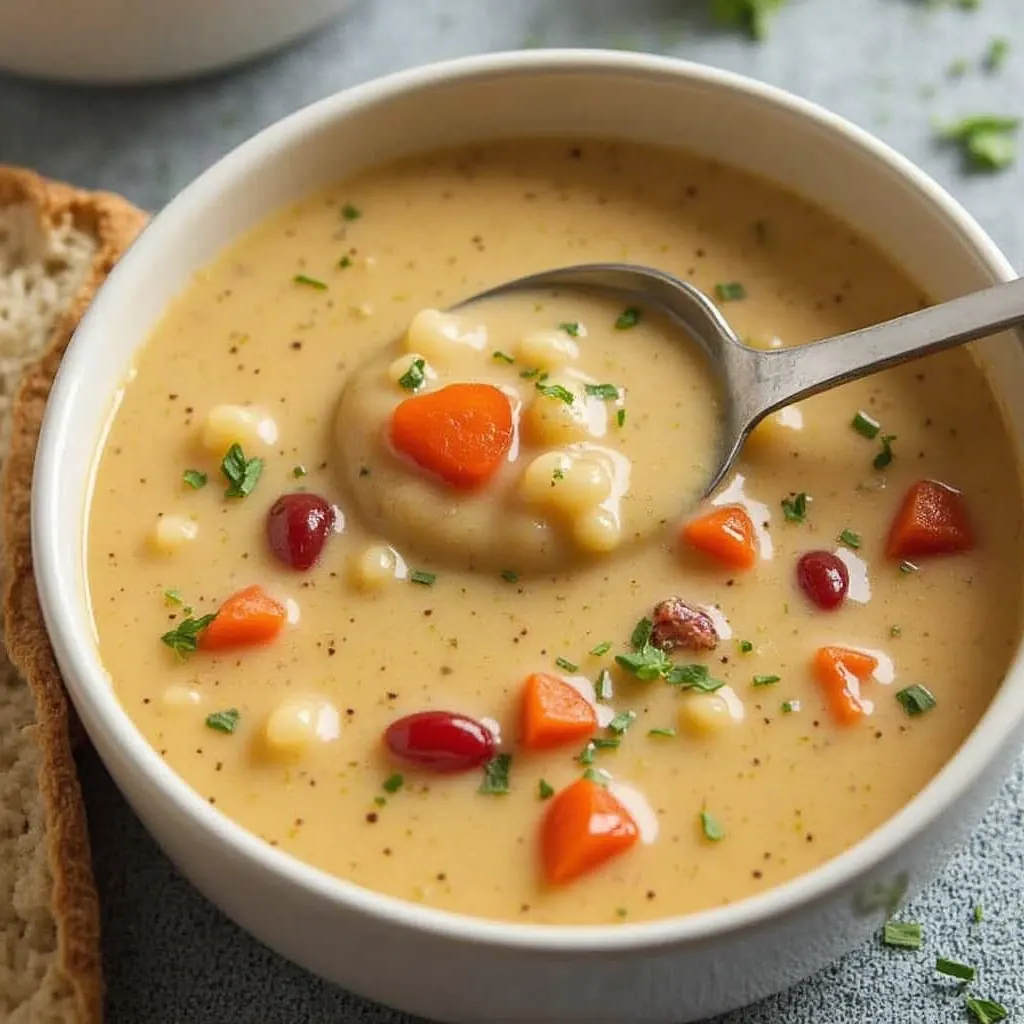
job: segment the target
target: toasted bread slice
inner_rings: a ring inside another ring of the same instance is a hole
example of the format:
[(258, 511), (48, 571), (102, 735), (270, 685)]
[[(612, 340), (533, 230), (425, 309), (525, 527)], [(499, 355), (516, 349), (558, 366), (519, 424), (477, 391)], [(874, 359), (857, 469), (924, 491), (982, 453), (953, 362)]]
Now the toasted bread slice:
[(0, 656), (0, 1019), (11, 1024), (90, 1023), (102, 1020), (103, 1000), (98, 900), (93, 881), (84, 811), (69, 738), (69, 706), (43, 623), (33, 577), (29, 511), (33, 463), (43, 412), (54, 376), (72, 332), (99, 285), (144, 224), (146, 215), (116, 195), (84, 192), (43, 179), (30, 172), (0, 165), (0, 459), (3, 463), (2, 518), (4, 625), (8, 658)]

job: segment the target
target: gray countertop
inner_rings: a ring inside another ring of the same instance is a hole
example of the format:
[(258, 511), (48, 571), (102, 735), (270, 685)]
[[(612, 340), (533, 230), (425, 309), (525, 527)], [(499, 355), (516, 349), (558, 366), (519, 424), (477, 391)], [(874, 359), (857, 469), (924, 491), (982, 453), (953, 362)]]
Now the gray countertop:
[[(965, 203), (1018, 267), (1024, 260), (1024, 165), (998, 175), (965, 176), (956, 154), (935, 144), (930, 122), (976, 112), (1024, 114), (1024, 5), (1018, 0), (983, 0), (978, 11), (962, 11), (955, 0), (793, 0), (778, 15), (769, 41), (759, 45), (709, 24), (702, 0), (365, 0), (338, 24), (287, 52), (241, 70), (190, 84), (125, 91), (68, 89), (0, 77), (0, 162), (20, 163), (84, 186), (117, 190), (142, 206), (155, 211), (194, 176), (250, 134), (312, 100), (382, 73), (444, 57), (524, 46), (578, 45), (649, 49), (738, 70), (821, 102), (874, 132), (923, 166)], [(136, 820), (91, 752), (81, 762), (102, 905), (110, 1024), (291, 1024), (329, 1022), (412, 1024), (412, 1018), (372, 1005), (315, 979), (248, 938), (192, 889), (171, 867)], [(1000, 1000), (1024, 1021), (1024, 766), (1020, 763), (967, 850), (958, 855), (938, 882), (907, 911), (926, 924), (927, 950), (902, 954), (871, 944), (785, 994), (723, 1019), (719, 1024), (850, 1024), (863, 1021), (926, 1024), (966, 1020), (961, 999), (930, 970), (936, 953), (979, 965), (978, 994)], [(996, 75), (980, 69), (980, 59), (995, 36), (1006, 36), (1018, 46)], [(971, 69), (957, 78), (947, 69), (963, 57)], [(985, 908), (985, 922), (973, 925), (970, 912), (977, 902)]]

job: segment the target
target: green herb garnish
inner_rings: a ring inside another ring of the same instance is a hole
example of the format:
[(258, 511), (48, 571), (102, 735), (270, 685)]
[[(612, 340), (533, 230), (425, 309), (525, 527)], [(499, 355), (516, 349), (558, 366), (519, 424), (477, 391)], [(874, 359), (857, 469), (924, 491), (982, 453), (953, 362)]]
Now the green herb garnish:
[(341, 209), (341, 214), (344, 220), (352, 221), (359, 219), (362, 215), (361, 210), (348, 201)]
[(716, 297), (721, 301), (738, 301), (746, 298), (746, 293), (745, 288), (741, 282), (735, 281), (715, 284), (715, 289)]
[(849, 529), (844, 529), (840, 534), (838, 538), (838, 542), (845, 545), (850, 548), (856, 550), (860, 548), (862, 543), (861, 535), (854, 531)]
[(435, 573), (419, 570), (413, 570), (409, 576), (410, 583), (428, 586), (433, 585), (436, 581), (437, 577)]
[(300, 464), (293, 467), (292, 472), (292, 476), (297, 479), (308, 475), (308, 471), (306, 467)]
[(217, 614), (213, 613), (197, 618), (186, 618), (173, 629), (161, 635), (160, 640), (183, 658), (197, 649), (199, 635), (215, 620)]
[(983, 907), (979, 904), (974, 906), (972, 913), (973, 922), (977, 924), (983, 923), (984, 915)]
[(640, 650), (649, 643), (653, 629), (653, 623), (651, 619), (644, 617), (637, 622), (631, 634), (630, 641), (631, 647), (636, 651)]
[(782, 499), (781, 504), (786, 521), (796, 523), (802, 523), (806, 520), (809, 498), (806, 492), (799, 492), (792, 497)]
[(717, 842), (723, 839), (725, 834), (724, 829), (718, 821), (711, 813), (703, 809), (700, 813), (700, 821), (703, 834), (706, 839), (713, 842)]
[(975, 969), (971, 966), (941, 957), (937, 957), (936, 962), (936, 972), (967, 982), (973, 981), (976, 975)]
[(884, 944), (893, 947), (914, 950), (920, 949), (922, 944), (922, 926), (914, 922), (907, 922), (887, 921), (883, 926), (882, 940)]
[(900, 625), (892, 625), (890, 629), (889, 633), (891, 637), (896, 638), (900, 637), (902, 635), (902, 631)]
[(737, 642), (740, 653), (746, 654), (751, 653), (754, 649), (754, 644), (748, 640), (741, 640)]
[(593, 764), (594, 759), (597, 747), (593, 741), (589, 741), (583, 749), (577, 756), (576, 760), (583, 765), (589, 765)]
[(602, 669), (599, 674), (595, 686), (595, 696), (597, 700), (604, 701), (611, 699), (612, 693), (612, 680), (611, 673), (606, 669)]
[(234, 498), (241, 498), (250, 494), (259, 480), (263, 469), (263, 461), (260, 457), (247, 458), (239, 444), (235, 443), (228, 450), (221, 463), (221, 470), (229, 485), (225, 491), (225, 497)]
[(996, 37), (991, 40), (983, 60), (985, 70), (993, 73), (1001, 69), (1009, 55), (1010, 43), (1006, 37)]
[(519, 575), (516, 571), (509, 569), (500, 571), (502, 579), (509, 583), (516, 583), (520, 579)]
[(920, 568), (916, 564), (906, 560), (903, 560), (899, 566), (899, 571), (904, 574), (908, 574), (918, 572)]
[(294, 283), (311, 287), (320, 290), (327, 290), (328, 286), (324, 281), (305, 274), (295, 274), (293, 279)]
[(677, 729), (670, 727), (665, 728), (655, 728), (648, 730), (647, 735), (651, 737), (660, 737), (669, 738), (677, 736)]
[(541, 778), (538, 785), (538, 795), (540, 800), (546, 800), (552, 797), (555, 792), (554, 788), (545, 780)]
[(724, 685), (722, 681), (712, 678), (708, 668), (702, 664), (690, 664), (678, 666), (671, 666), (665, 676), (666, 681), (671, 685), (680, 686), (683, 690), (692, 689), (701, 692), (713, 692), (719, 689)]
[(640, 650), (630, 654), (616, 655), (615, 662), (641, 681), (651, 681), (664, 677), (671, 668), (671, 664), (665, 653), (649, 644), (645, 644)]
[(403, 787), (404, 780), (402, 775), (396, 773), (387, 778), (381, 786), (388, 793), (393, 794)]
[(624, 409), (617, 410), (616, 419), (618, 427), (623, 427), (626, 419), (626, 410)]
[(578, 671), (579, 666), (576, 664), (563, 657), (560, 656), (555, 659), (556, 666), (569, 673), (574, 673)]
[(510, 790), (509, 777), (512, 760), (512, 755), (507, 753), (501, 753), (494, 756), (484, 767), (484, 777), (477, 791), (483, 794), (498, 795), (507, 794)]
[(912, 717), (916, 717), (936, 707), (937, 701), (933, 694), (924, 686), (919, 684), (914, 684), (896, 692), (895, 696), (907, 714)]
[(580, 324), (577, 322), (563, 322), (558, 325), (559, 329), (567, 333), (570, 337), (577, 338), (580, 333)]
[(858, 411), (853, 418), (851, 425), (860, 435), (867, 439), (872, 440), (877, 436), (880, 430), (880, 423), (863, 411)]
[(618, 316), (615, 322), (615, 328), (618, 330), (625, 330), (633, 328), (639, 324), (642, 316), (641, 310), (636, 307), (628, 307)]
[(877, 454), (873, 460), (873, 467), (877, 470), (882, 470), (888, 467), (892, 463), (893, 459), (892, 442), (896, 439), (895, 435), (882, 435), (880, 440), (881, 446), (881, 451)]
[(967, 1009), (975, 1018), (979, 1024), (996, 1024), (1008, 1017), (1008, 1012), (1002, 1005), (991, 1000), (968, 997), (965, 1004)]
[(1012, 165), (1016, 157), (1016, 134), (1021, 122), (1021, 118), (1008, 116), (980, 114), (969, 116), (937, 130), (940, 138), (957, 144), (961, 149), (967, 169), (983, 171), (995, 171), (1002, 170)]
[(346, 254), (341, 257), (338, 262), (338, 267), (342, 269), (346, 269), (352, 266), (352, 261), (349, 255)]
[(596, 397), (608, 401), (613, 401), (619, 399), (619, 390), (617, 386), (610, 384), (585, 384), (585, 393), (590, 396)]
[(192, 469), (186, 469), (183, 474), (183, 482), (189, 487), (197, 490), (203, 488), (207, 483), (208, 478), (205, 472)]
[(635, 720), (637, 716), (635, 711), (629, 710), (617, 713), (606, 727), (612, 732), (618, 735), (624, 734)]
[(425, 369), (425, 360), (422, 358), (416, 358), (412, 362), (404, 374), (398, 379), (398, 383), (403, 389), (414, 392), (421, 388), (425, 382), (426, 378)]
[(592, 767), (587, 767), (583, 774), (583, 778), (602, 786), (607, 787), (612, 779), (609, 773), (602, 769), (596, 769)]
[(757, 686), (763, 686), (772, 685), (781, 681), (781, 677), (778, 675), (769, 675), (754, 675), (752, 678), (752, 685)]
[(530, 368), (520, 371), (519, 376), (524, 379), (532, 379), (538, 376), (541, 371), (537, 368)]
[(548, 385), (538, 382), (535, 387), (543, 396), (556, 399), (568, 405), (573, 405), (575, 397), (572, 392), (562, 385)]
[(206, 717), (205, 722), (208, 728), (224, 733), (229, 734), (234, 733), (240, 718), (240, 714), (237, 709), (231, 708), (226, 710), (213, 713)]
[(168, 589), (163, 592), (163, 595), (167, 603), (173, 605), (179, 605), (183, 604), (183, 598), (179, 591), (172, 589)]
[(799, 701), (793, 700), (787, 700), (782, 703), (781, 708), (782, 713), (787, 714), (793, 713), (799, 710), (800, 706)]
[(506, 353), (497, 350), (492, 353), (492, 358), (497, 361), (501, 361), (510, 364), (514, 364), (514, 358)]
[(611, 649), (612, 645), (611, 641), (603, 641), (590, 649), (589, 654), (591, 655), (600, 657), (607, 653)]
[(612, 737), (606, 737), (596, 736), (590, 741), (595, 750), (612, 749), (616, 749), (621, 745), (621, 740), (618, 736)]

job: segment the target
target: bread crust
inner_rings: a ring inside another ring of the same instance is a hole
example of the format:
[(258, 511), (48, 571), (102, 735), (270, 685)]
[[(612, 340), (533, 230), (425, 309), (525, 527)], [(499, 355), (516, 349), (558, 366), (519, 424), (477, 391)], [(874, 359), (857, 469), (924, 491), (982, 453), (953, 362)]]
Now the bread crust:
[(70, 215), (73, 224), (96, 239), (97, 249), (76, 296), (60, 316), (42, 354), (25, 368), (14, 405), (11, 447), (1, 481), (4, 573), (4, 620), (9, 660), (32, 688), (36, 707), (35, 735), (43, 756), (38, 781), (45, 811), (47, 852), (53, 881), (52, 909), (56, 924), (60, 965), (74, 991), (79, 1024), (98, 1024), (104, 1015), (99, 905), (93, 877), (85, 815), (69, 734), (69, 706), (43, 621), (33, 574), (30, 525), (31, 485), (35, 453), (45, 406), (56, 372), (75, 327), (108, 273), (145, 224), (146, 215), (118, 195), (83, 191), (45, 179), (30, 171), (0, 165), (0, 207), (25, 203), (35, 210), (44, 226), (55, 226)]

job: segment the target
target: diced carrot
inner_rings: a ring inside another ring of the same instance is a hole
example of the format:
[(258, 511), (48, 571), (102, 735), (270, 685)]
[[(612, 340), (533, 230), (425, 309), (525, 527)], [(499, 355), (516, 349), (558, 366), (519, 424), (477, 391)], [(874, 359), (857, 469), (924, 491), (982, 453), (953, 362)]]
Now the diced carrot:
[(507, 396), (498, 388), (488, 384), (456, 383), (428, 393), (411, 397), (400, 403), (392, 414), (390, 434), (393, 446), (426, 470), (438, 476), (455, 488), (469, 490), (480, 487), (490, 479), (504, 460), (513, 440), (512, 410)]
[(629, 849), (639, 839), (639, 829), (626, 808), (606, 787), (592, 780), (581, 778), (561, 791), (552, 799), (542, 823), (541, 850), (544, 874), (550, 884), (558, 885), (570, 882)]
[(742, 506), (730, 505), (717, 508), (705, 515), (689, 521), (682, 527), (681, 536), (692, 547), (731, 568), (746, 569), (753, 567), (756, 560), (755, 532), (750, 516)]
[(966, 503), (960, 491), (943, 483), (932, 480), (922, 480), (912, 485), (904, 498), (891, 527), (886, 546), (886, 554), (891, 560), (930, 555), (968, 551), (974, 547), (974, 536)]
[(825, 693), (832, 715), (840, 724), (849, 725), (856, 723), (865, 715), (866, 710), (860, 695), (860, 684), (868, 679), (878, 666), (877, 659), (864, 652), (836, 646), (824, 646), (815, 652), (813, 666), (816, 679)]
[(597, 717), (594, 708), (576, 689), (559, 677), (544, 673), (533, 673), (526, 680), (523, 688), (520, 742), (525, 749), (541, 750), (587, 739), (597, 727)]
[(199, 636), (198, 647), (207, 650), (219, 650), (264, 644), (274, 639), (286, 622), (286, 608), (270, 596), (258, 585), (252, 585), (231, 595), (221, 606), (212, 622)]

